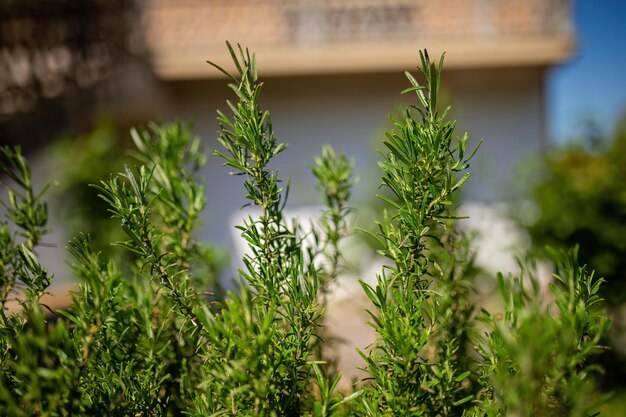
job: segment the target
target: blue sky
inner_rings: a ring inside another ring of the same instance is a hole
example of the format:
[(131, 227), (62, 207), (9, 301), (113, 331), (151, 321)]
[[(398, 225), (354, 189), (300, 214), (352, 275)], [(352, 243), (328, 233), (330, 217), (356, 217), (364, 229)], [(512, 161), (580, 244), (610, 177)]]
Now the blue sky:
[(591, 118), (601, 126), (603, 133), (610, 134), (613, 130), (615, 123), (626, 110), (626, 0), (574, 0), (575, 22), (577, 35), (578, 47), (571, 59), (552, 70), (548, 77), (548, 107), (549, 133), (552, 140), (557, 143), (563, 143), (579, 134), (584, 127), (585, 122)]

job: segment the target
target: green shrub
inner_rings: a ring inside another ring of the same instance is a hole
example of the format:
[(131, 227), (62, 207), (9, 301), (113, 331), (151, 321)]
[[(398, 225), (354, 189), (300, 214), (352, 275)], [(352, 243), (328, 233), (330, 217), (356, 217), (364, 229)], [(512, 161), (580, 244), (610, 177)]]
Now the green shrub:
[[(302, 244), (305, 237), (300, 225), (283, 217), (289, 188), (271, 168), (271, 160), (286, 147), (276, 139), (269, 114), (258, 106), (261, 90), (252, 56), (241, 48), (229, 48), (238, 73), (224, 72), (237, 99), (219, 114), (221, 151), (215, 152), (243, 181), (245, 198), (261, 212), (238, 227), (251, 250), (239, 272), (242, 288), (215, 302), (208, 301), (198, 276), (206, 272), (195, 259), (204, 252), (192, 234), (206, 199), (196, 173), (204, 158), (198, 143), (181, 124), (157, 126), (133, 134), (141, 164), (137, 169), (128, 168), (95, 186), (127, 237), (116, 245), (135, 255), (130, 266), (94, 252), (88, 235), (80, 235), (68, 244), (80, 286), (68, 311), (59, 311), (56, 321), (46, 318), (39, 300), (52, 279), (34, 253), (46, 230), (47, 210), (41, 194), (32, 190), (30, 171), (19, 150), (2, 148), (2, 167), (10, 180), (6, 222), (0, 226), (2, 292), (0, 316), (0, 414), (11, 416), (173, 415), (310, 416), (406, 416), (589, 415), (593, 410), (595, 368), (587, 362), (600, 348), (597, 342), (608, 326), (598, 294), (601, 281), (577, 266), (575, 254), (554, 254), (558, 268), (552, 288), (553, 304), (540, 301), (537, 280), (531, 276), (499, 280), (505, 308), (503, 315), (476, 312), (470, 301), (472, 261), (467, 239), (455, 229), (454, 198), (468, 178), (467, 136), (457, 139), (453, 123), (435, 110), (443, 58), (437, 67), (423, 53), (421, 71), (426, 81), (424, 87), (408, 72), (410, 87), (404, 92), (416, 94), (419, 104), (394, 121), (395, 129), (387, 134), (382, 162), (383, 184), (395, 198), (381, 197), (389, 206), (373, 235), (390, 264), (377, 278), (377, 286), (361, 285), (373, 305), (370, 315), (377, 337), (370, 350), (362, 353), (369, 376), (350, 393), (337, 391), (338, 376), (327, 364), (332, 355), (321, 336), (328, 284), (341, 272), (340, 240), (347, 232), (346, 218), (351, 182), (351, 163), (327, 147), (313, 166), (327, 209), (311, 246)], [(8, 299), (17, 296), (23, 309), (14, 313), (5, 309)]]
[(543, 174), (531, 193), (531, 197), (538, 204), (539, 216), (528, 228), (537, 251), (542, 252), (545, 245), (563, 248), (579, 245), (581, 260), (595, 269), (607, 279), (604, 293), (610, 303), (617, 304), (626, 301), (626, 206), (626, 184), (623, 179), (626, 175), (626, 129), (618, 132), (606, 148), (593, 151), (578, 145), (573, 145), (563, 149), (553, 151), (544, 161)]
[[(124, 237), (118, 221), (112, 220), (107, 206), (103, 204), (96, 191), (91, 185), (109, 177), (111, 170), (133, 161), (124, 155), (133, 143), (129, 140), (124, 142), (117, 132), (114, 123), (108, 119), (101, 116), (90, 131), (77, 137), (67, 137), (54, 141), (44, 151), (60, 186), (49, 196), (51, 213), (60, 219), (63, 230), (67, 232), (68, 239), (82, 232), (91, 236), (92, 244), (96, 250), (109, 253), (114, 252), (120, 255), (123, 251), (109, 244)], [(68, 155), (72, 155), (72, 161), (68, 164)]]

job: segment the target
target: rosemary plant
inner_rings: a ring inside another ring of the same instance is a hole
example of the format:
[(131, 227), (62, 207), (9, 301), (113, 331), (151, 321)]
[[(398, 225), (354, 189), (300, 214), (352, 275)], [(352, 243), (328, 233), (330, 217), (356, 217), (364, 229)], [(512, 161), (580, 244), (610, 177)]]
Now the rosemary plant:
[(303, 251), (297, 223), (290, 224), (282, 215), (288, 192), (282, 187), (276, 171), (269, 169), (271, 159), (285, 149), (285, 145), (277, 142), (268, 112), (260, 110), (258, 102), (262, 86), (258, 81), (253, 57), (240, 47), (238, 53), (228, 45), (238, 72), (235, 76), (212, 63), (232, 81), (230, 85), (239, 100), (235, 103), (227, 102), (233, 116), (219, 112), (220, 131), (218, 139), (226, 151), (215, 151), (216, 155), (224, 159), (226, 165), (234, 169), (233, 174), (244, 176), (244, 186), (249, 204), (256, 206), (262, 211), (259, 218), (250, 217), (239, 227), (253, 254), (243, 257), (245, 268), (238, 272), (251, 288), (242, 290), (239, 296), (232, 295), (219, 316), (208, 315), (207, 320), (210, 345), (206, 368), (211, 377), (204, 382), (207, 392), (199, 415), (228, 409), (232, 414), (247, 413), (252, 409), (256, 415), (301, 415), (310, 403), (309, 387), (311, 339), (321, 312), (318, 305), (319, 276), (310, 258)]
[[(343, 416), (585, 416), (593, 414), (597, 398), (593, 376), (599, 371), (589, 360), (602, 349), (598, 342), (609, 326), (598, 293), (602, 281), (577, 265), (576, 253), (553, 255), (557, 270), (551, 289), (554, 302), (540, 299), (538, 280), (531, 275), (499, 279), (505, 314), (477, 313), (470, 300), (473, 271), (469, 240), (454, 228), (456, 196), (469, 177), (468, 138), (454, 136), (455, 125), (436, 109), (443, 59), (436, 65), (421, 53), (423, 85), (408, 72), (409, 92), (416, 95), (419, 105), (405, 111), (388, 134), (381, 164), (383, 185), (392, 197), (381, 196), (388, 206), (373, 237), (380, 243), (380, 253), (390, 261), (373, 286), (361, 283), (372, 304), (371, 323), (378, 336), (370, 351), (362, 352), (369, 375), (353, 392), (338, 392), (339, 375), (331, 365), (333, 345), (323, 330), (323, 316), (332, 282), (343, 272), (340, 240), (347, 235), (352, 166), (346, 157), (325, 146), (312, 167), (326, 207), (309, 246), (301, 224), (284, 216), (289, 188), (272, 168), (272, 160), (287, 148), (276, 138), (269, 113), (260, 108), (261, 86), (252, 54), (228, 45), (237, 72), (232, 74), (215, 64), (228, 78), (237, 101), (227, 103), (228, 111), (218, 113), (220, 150), (214, 153), (242, 179), (247, 204), (258, 207), (258, 217), (250, 216), (238, 228), (251, 249), (237, 275), (242, 284), (237, 292), (213, 296), (216, 269), (208, 247), (193, 237), (206, 201), (198, 172), (205, 159), (199, 142), (183, 124), (155, 125), (132, 132), (139, 167), (130, 167), (95, 186), (113, 217), (119, 221), (127, 239), (116, 244), (134, 256), (109, 258), (93, 250), (89, 235), (80, 235), (67, 244), (79, 284), (70, 307), (50, 318), (40, 300), (53, 278), (37, 260), (37, 250), (47, 229), (47, 208), (41, 192), (34, 192), (30, 170), (19, 149), (1, 148), (1, 165), (7, 180), (6, 219), (0, 227), (0, 416)], [(8, 310), (10, 300), (17, 299), (22, 309)]]
[(427, 250), (429, 245), (451, 245), (449, 237), (445, 243), (442, 235), (449, 227), (448, 221), (453, 215), (453, 198), (470, 176), (466, 173), (458, 179), (457, 174), (466, 170), (471, 155), (466, 155), (467, 135), (455, 143), (454, 122), (444, 122), (445, 113), (437, 113), (437, 94), (444, 57), (437, 66), (429, 60), (427, 53), (421, 53), (421, 72), (427, 83), (422, 87), (411, 73), (405, 73), (411, 85), (404, 93), (416, 93), (422, 108), (407, 108), (401, 120), (391, 119), (397, 129), (388, 133), (384, 144), (388, 150), (380, 164), (383, 174), (383, 185), (391, 191), (394, 199), (379, 195), (394, 210), (392, 214), (385, 210), (376, 238), (382, 247), (380, 253), (394, 263), (378, 276), (376, 289), (362, 282), (364, 290), (378, 311), (371, 314), (373, 327), (378, 335), (374, 350), (368, 355), (363, 354), (373, 383), (368, 387), (364, 407), (368, 415), (462, 415), (465, 403), (472, 399), (471, 393), (462, 386), (470, 371), (461, 367), (457, 355), (464, 337), (461, 333), (470, 329), (466, 322), (457, 329), (453, 329), (459, 310), (469, 315), (472, 310), (467, 308), (455, 287), (463, 287), (465, 276), (455, 272), (457, 266), (466, 263), (464, 259), (454, 259), (446, 271)]
[(331, 146), (325, 145), (322, 149), (322, 155), (314, 158), (314, 165), (311, 171), (317, 180), (317, 184), (322, 193), (324, 203), (327, 208), (321, 220), (322, 235), (323, 241), (318, 243), (323, 252), (327, 264), (325, 277), (322, 282), (322, 293), (327, 294), (330, 290), (328, 286), (340, 276), (342, 263), (340, 245), (341, 240), (349, 233), (349, 225), (346, 221), (351, 210), (348, 205), (351, 189), (354, 184), (352, 173), (353, 163), (343, 154), (337, 154)]

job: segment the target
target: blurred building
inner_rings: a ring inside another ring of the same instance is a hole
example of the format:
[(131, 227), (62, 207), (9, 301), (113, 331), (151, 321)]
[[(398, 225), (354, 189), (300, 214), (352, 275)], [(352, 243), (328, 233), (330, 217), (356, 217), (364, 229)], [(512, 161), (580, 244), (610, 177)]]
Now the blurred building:
[(0, 4), (0, 144), (19, 144), (28, 149), (38, 148), (57, 137), (61, 132), (71, 134), (88, 128), (94, 112), (112, 102), (111, 98), (117, 95), (116, 81), (125, 76), (131, 62), (138, 60), (145, 52), (142, 40), (143, 32), (137, 25), (140, 10), (133, 0), (3, 0)]
[[(374, 197), (379, 180), (375, 150), (388, 124), (387, 115), (415, 98), (399, 94), (407, 85), (402, 71), (414, 70), (419, 61), (418, 49), (426, 48), (435, 60), (446, 50), (442, 100), (452, 104), (460, 135), (467, 130), (475, 145), (481, 137), (485, 141), (472, 167), (474, 175), (467, 188), (466, 201), (494, 202), (509, 195), (515, 176), (515, 166), (521, 155), (541, 150), (546, 143), (544, 85), (546, 71), (572, 54), (575, 43), (570, 0), (146, 0), (86, 1), (8, 0), (0, 9), (0, 142), (30, 142), (34, 147), (47, 135), (89, 124), (89, 115), (96, 110), (108, 112), (123, 126), (155, 120), (195, 120), (195, 131), (206, 140), (207, 148), (215, 148), (215, 112), (233, 97), (220, 73), (206, 63), (207, 58), (228, 68), (230, 60), (223, 41), (240, 42), (256, 53), (258, 70), (265, 83), (262, 105), (271, 111), (278, 139), (291, 145), (275, 162), (283, 178), (292, 177), (292, 206), (317, 204), (309, 162), (325, 142), (356, 158), (356, 174), (362, 178), (354, 197), (362, 202)], [(203, 235), (229, 247), (232, 213), (245, 202), (239, 177), (229, 177), (220, 160), (210, 157), (206, 169), (208, 205)]]
[[(377, 179), (375, 143), (387, 126), (386, 114), (397, 110), (400, 103), (416, 100), (399, 94), (406, 86), (403, 70), (414, 70), (419, 61), (418, 49), (426, 48), (434, 59), (446, 51), (443, 98), (453, 106), (460, 133), (467, 130), (476, 143), (481, 137), (485, 141), (473, 168), (476, 177), (470, 182), (466, 196), (468, 200), (491, 201), (506, 197), (515, 176), (515, 166), (520, 156), (540, 150), (546, 142), (544, 80), (548, 68), (563, 61), (573, 52), (574, 40), (570, 2), (565, 0), (264, 0), (148, 0), (143, 11), (146, 44), (150, 53), (150, 62), (162, 88), (160, 94), (151, 98), (151, 106), (159, 107), (157, 112), (172, 117), (193, 118), (200, 133), (211, 139), (215, 130), (214, 108), (223, 107), (224, 100), (231, 97), (219, 72), (206, 64), (207, 58), (229, 68), (230, 60), (223, 41), (239, 42), (255, 51), (260, 75), (265, 81), (263, 103), (271, 111), (279, 139), (289, 143), (291, 147), (277, 163), (282, 174), (295, 180), (296, 185), (310, 184), (307, 163), (325, 141), (356, 157), (358, 175), (365, 180), (359, 191), (364, 195), (373, 195)], [(219, 201), (209, 201), (208, 229), (210, 235), (224, 236), (222, 218), (243, 200), (236, 180), (228, 179), (218, 162), (208, 167), (209, 196), (221, 189)], [(301, 204), (314, 203), (309, 187), (295, 186), (294, 198)]]

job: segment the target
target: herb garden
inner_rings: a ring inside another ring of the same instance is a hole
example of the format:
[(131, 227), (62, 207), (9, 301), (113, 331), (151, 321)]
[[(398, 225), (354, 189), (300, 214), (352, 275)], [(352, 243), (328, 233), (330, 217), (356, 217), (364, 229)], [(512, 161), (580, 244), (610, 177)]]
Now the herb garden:
[[(468, 167), (475, 149), (468, 149), (468, 137), (455, 134), (455, 124), (436, 106), (443, 60), (433, 63), (424, 51), (417, 76), (407, 73), (408, 87), (403, 93), (413, 95), (417, 103), (392, 120), (394, 128), (386, 134), (380, 165), (385, 209), (372, 236), (388, 263), (376, 278), (376, 285), (361, 284), (371, 303), (369, 323), (377, 333), (375, 343), (360, 350), (368, 376), (347, 391), (337, 388), (341, 376), (333, 365), (333, 349), (325, 333), (324, 318), (330, 284), (342, 273), (341, 241), (349, 231), (351, 164), (348, 158), (325, 146), (312, 165), (326, 207), (319, 226), (307, 235), (301, 224), (285, 217), (289, 183), (272, 168), (272, 159), (289, 150), (276, 136), (269, 113), (261, 108), (262, 83), (258, 79), (253, 56), (245, 48), (228, 46), (237, 72), (233, 74), (214, 64), (229, 79), (235, 99), (218, 113), (220, 149), (214, 153), (242, 182), (242, 196), (261, 213), (237, 226), (251, 251), (244, 257), (237, 290), (218, 297), (204, 274), (213, 274), (205, 245), (195, 239), (194, 230), (201, 218), (206, 196), (197, 172), (207, 159), (200, 141), (181, 123), (149, 126), (132, 132), (138, 162), (94, 186), (113, 217), (121, 224), (126, 240), (115, 243), (130, 256), (110, 258), (92, 249), (90, 236), (80, 234), (67, 244), (78, 285), (70, 307), (51, 316), (40, 300), (53, 279), (36, 255), (47, 229), (46, 189), (34, 191), (30, 168), (18, 148), (1, 148), (1, 166), (6, 178), (5, 220), (0, 226), (0, 413), (6, 416), (586, 416), (594, 415), (603, 397), (596, 392), (596, 375), (601, 371), (592, 359), (604, 348), (599, 344), (609, 325), (599, 293), (602, 280), (577, 262), (576, 250), (550, 253), (556, 269), (548, 298), (543, 294), (530, 266), (518, 277), (497, 277), (503, 311), (489, 312), (478, 308), (471, 299), (473, 280), (471, 241), (455, 227), (457, 196), (469, 178)], [(9, 310), (6, 304), (17, 297), (21, 309)], [(303, 244), (312, 236), (313, 245)]]

